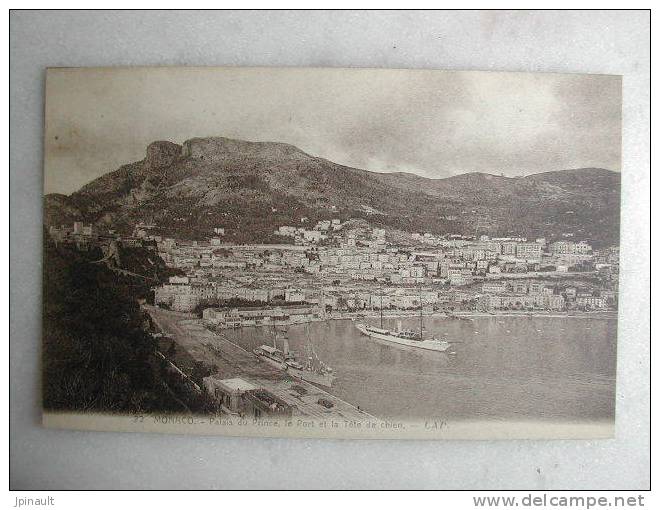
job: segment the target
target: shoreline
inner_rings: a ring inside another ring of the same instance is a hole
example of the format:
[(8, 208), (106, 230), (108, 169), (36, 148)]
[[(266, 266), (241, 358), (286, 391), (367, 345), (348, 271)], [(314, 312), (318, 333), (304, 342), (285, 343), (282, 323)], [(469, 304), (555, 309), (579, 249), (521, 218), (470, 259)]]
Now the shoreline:
[[(456, 318), (491, 317), (528, 317), (535, 318), (540, 317), (563, 318), (600, 319), (616, 319), (618, 316), (616, 311), (579, 312), (570, 314), (559, 312), (542, 312), (538, 311), (532, 312), (525, 312), (507, 311), (495, 312), (465, 311), (463, 312), (452, 312), (450, 315), (445, 312), (439, 312), (425, 313), (424, 317), (455, 319)], [(419, 318), (419, 312), (412, 313), (405, 313), (383, 314), (383, 318)], [(361, 314), (354, 314), (351, 316), (341, 318), (379, 318), (380, 314), (376, 312)]]
[[(574, 312), (570, 313), (564, 312), (526, 312), (508, 311), (492, 312), (462, 311), (453, 313), (439, 312), (424, 313), (424, 318), (432, 318), (437, 319), (442, 318), (452, 320), (471, 320), (475, 318), (504, 317), (581, 319), (585, 320), (594, 319), (618, 319), (618, 311)], [(346, 312), (340, 315), (327, 316), (323, 318), (313, 319), (305, 321), (282, 321), (260, 324), (247, 324), (236, 327), (226, 327), (216, 326), (219, 331), (248, 328), (293, 326), (314, 323), (320, 323), (332, 321), (349, 320), (355, 321), (369, 319), (377, 319), (381, 317), (380, 312), (369, 311), (367, 312)], [(419, 311), (398, 311), (393, 313), (383, 313), (383, 319), (419, 318)]]

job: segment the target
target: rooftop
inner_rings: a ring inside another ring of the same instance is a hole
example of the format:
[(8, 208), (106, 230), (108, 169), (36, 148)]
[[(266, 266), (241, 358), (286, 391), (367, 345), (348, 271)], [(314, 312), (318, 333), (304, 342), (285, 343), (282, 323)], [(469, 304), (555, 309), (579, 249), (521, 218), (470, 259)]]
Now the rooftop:
[(257, 389), (254, 385), (240, 378), (232, 378), (228, 379), (217, 380), (218, 384), (223, 386), (226, 389), (230, 391), (248, 391)]

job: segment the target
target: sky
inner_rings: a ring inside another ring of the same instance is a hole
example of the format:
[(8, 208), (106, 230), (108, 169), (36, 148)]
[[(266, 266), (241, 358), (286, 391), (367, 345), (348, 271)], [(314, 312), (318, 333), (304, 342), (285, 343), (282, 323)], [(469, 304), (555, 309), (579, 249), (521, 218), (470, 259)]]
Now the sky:
[(435, 179), (474, 171), (511, 176), (593, 166), (620, 172), (621, 142), (621, 77), (604, 75), (405, 70), (280, 68), (64, 68), (47, 70), (45, 149), (45, 192), (70, 194), (92, 180), (127, 163), (143, 159), (148, 144), (159, 139), (181, 143), (190, 138), (211, 136), (290, 143), (310, 154), (353, 167), (380, 172), (411, 172)]

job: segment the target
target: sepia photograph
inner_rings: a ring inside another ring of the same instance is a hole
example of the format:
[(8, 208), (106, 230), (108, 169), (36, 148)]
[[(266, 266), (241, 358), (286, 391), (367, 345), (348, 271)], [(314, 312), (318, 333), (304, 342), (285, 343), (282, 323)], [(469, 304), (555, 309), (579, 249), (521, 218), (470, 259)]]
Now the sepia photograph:
[(605, 438), (614, 437), (619, 279), (622, 79), (612, 75), (343, 68), (120, 67), (47, 69), (44, 156), (42, 397), (44, 425), (57, 428), (247, 436), (426, 439)]

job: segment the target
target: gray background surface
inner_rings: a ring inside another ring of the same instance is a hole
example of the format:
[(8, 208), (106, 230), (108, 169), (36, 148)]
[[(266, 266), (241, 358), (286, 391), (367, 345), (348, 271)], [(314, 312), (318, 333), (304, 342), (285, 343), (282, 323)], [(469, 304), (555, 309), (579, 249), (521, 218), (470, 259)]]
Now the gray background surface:
[[(649, 16), (648, 12), (441, 12), (29, 12), (13, 11), (10, 16), (10, 190), (11, 204), (10, 237), (11, 446), (10, 479), (12, 489), (173, 488), (411, 488), (640, 489), (649, 487), (649, 344), (650, 338), (649, 183)], [(603, 73), (624, 75), (622, 195), (621, 288), (617, 379), (617, 432), (614, 441), (470, 441), (442, 442), (253, 439), (45, 430), (39, 424), (40, 299), (43, 93), (46, 66), (114, 66), (119, 65), (223, 65), (372, 67)]]

